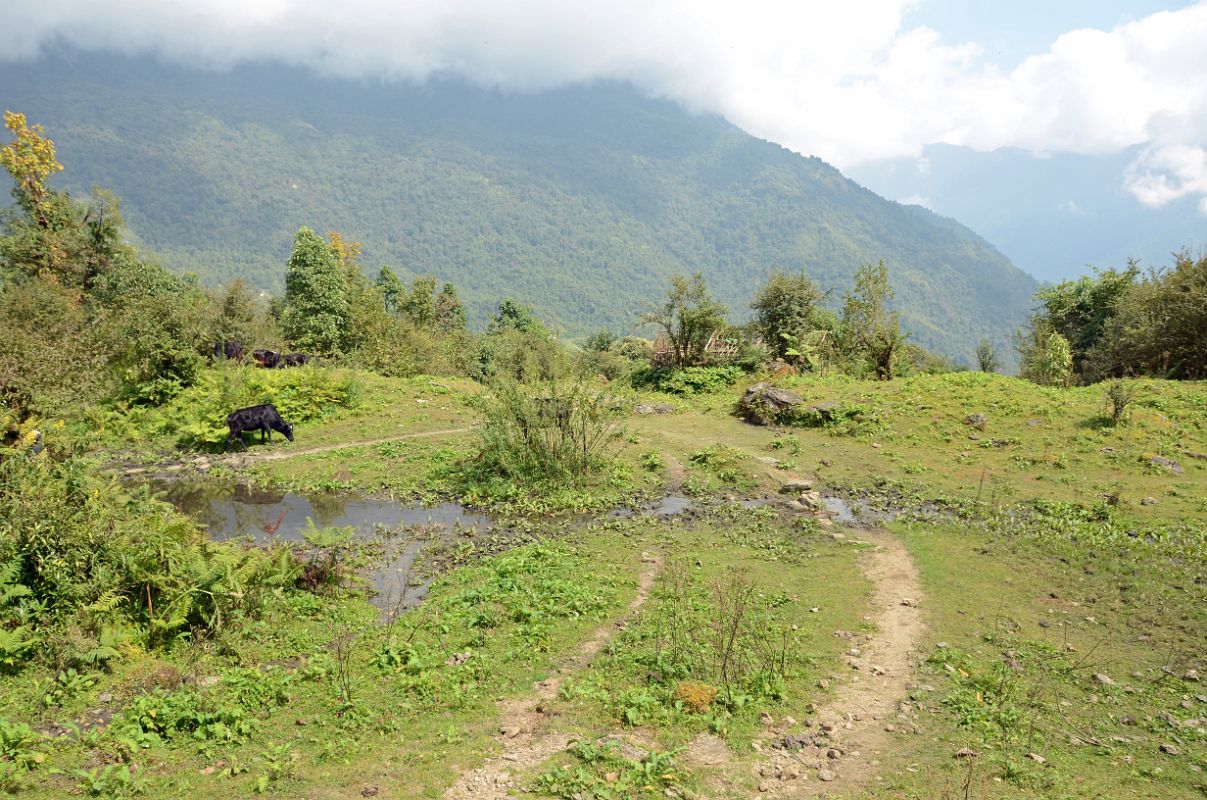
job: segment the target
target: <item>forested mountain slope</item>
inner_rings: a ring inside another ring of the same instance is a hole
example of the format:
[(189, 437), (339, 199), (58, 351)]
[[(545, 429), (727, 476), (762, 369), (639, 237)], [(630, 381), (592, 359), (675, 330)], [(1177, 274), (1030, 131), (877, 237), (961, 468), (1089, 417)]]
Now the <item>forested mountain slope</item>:
[(366, 270), (388, 265), (403, 274), (431, 274), (456, 283), (474, 319), (480, 320), (504, 296), (516, 297), (571, 334), (605, 327), (627, 333), (643, 306), (663, 292), (672, 273), (701, 271), (738, 318), (765, 274), (775, 266), (806, 270), (839, 300), (859, 264), (882, 259), (888, 264), (906, 326), (919, 343), (966, 361), (983, 335), (1007, 352), (1010, 331), (1024, 318), (1035, 283), (971, 230), (923, 209), (889, 202), (845, 178), (831, 166), (746, 135), (717, 117), (690, 115), (671, 103), (646, 99), (625, 86), (605, 85), (528, 95), (504, 94), (448, 83), (419, 87), (333, 80), (279, 66), (242, 67), (230, 72), (198, 72), (127, 58), (75, 55), (0, 66), (0, 103), (44, 124), (68, 170), (56, 180), (78, 192), (100, 183), (120, 195), (130, 231), (174, 268), (194, 271), (210, 282), (241, 275), (266, 288), (278, 289), (292, 236), (300, 225), (336, 230), (363, 243)]

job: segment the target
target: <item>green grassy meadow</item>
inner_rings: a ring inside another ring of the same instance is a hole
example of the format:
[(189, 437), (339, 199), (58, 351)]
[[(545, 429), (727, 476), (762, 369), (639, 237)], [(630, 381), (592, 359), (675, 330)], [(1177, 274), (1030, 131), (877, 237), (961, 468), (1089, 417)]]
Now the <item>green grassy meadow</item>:
[[(763, 718), (803, 720), (846, 680), (844, 630), (873, 635), (860, 532), (788, 508), (777, 491), (787, 477), (811, 477), (822, 491), (879, 512), (921, 571), (924, 632), (885, 752), (851, 798), (1195, 798), (1207, 791), (1207, 570), (1207, 389), (1204, 384), (1138, 380), (1136, 401), (1122, 424), (1111, 424), (1101, 387), (1053, 389), (999, 376), (957, 373), (877, 383), (825, 377), (787, 380), (808, 404), (833, 403), (831, 419), (815, 426), (757, 427), (732, 416), (743, 385), (691, 398), (625, 392), (627, 401), (670, 404), (672, 413), (627, 416), (605, 471), (592, 481), (567, 486), (474, 486), (464, 466), (476, 453), (480, 387), (465, 380), (356, 376), (355, 395), (297, 425), (295, 443), (253, 444), (247, 458), (181, 445), (176, 433), (149, 433), (132, 448), (100, 447), (94, 456), (185, 465), (182, 471), (292, 490), (470, 502), (521, 532), (504, 551), (431, 562), (439, 575), (422, 605), (386, 623), (355, 581), (319, 592), (277, 589), (261, 614), (239, 619), (213, 637), (182, 636), (163, 651), (128, 646), (103, 669), (39, 666), (0, 673), (0, 790), (26, 797), (442, 797), (459, 775), (507, 752), (499, 717), (505, 703), (532, 695), (534, 682), (559, 675), (558, 695), (542, 711), (545, 735), (566, 735), (576, 745), (512, 770), (514, 790), (529, 797), (750, 797), (758, 794), (768, 739)], [(671, 490), (693, 501), (680, 516), (591, 516), (585, 510), (638, 505)], [(640, 574), (655, 555), (661, 567), (641, 611), (627, 619)], [(598, 655), (564, 674), (557, 670), (602, 629), (608, 637)], [(701, 764), (692, 751), (702, 740), (722, 742), (723, 764)], [(718, 644), (724, 621), (739, 619), (729, 647)]]

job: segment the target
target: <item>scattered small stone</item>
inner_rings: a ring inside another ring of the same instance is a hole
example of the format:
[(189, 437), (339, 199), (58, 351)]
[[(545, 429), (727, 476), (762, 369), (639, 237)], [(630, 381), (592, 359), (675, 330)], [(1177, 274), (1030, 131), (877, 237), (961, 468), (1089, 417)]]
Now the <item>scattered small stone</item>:
[(874, 449), (881, 449), (881, 444), (875, 442), (870, 445)]
[(780, 488), (780, 494), (796, 494), (804, 492), (808, 492), (812, 490), (813, 486), (811, 481), (806, 479), (792, 479), (785, 482)]
[(362, 797), (374, 797), (378, 795), (380, 790), (378, 786), (367, 786), (362, 789), (360, 793)]
[(903, 598), (900, 602), (900, 606), (911, 607), (916, 607), (917, 605), (916, 600), (906, 597), (908, 598)]
[(1105, 686), (1113, 686), (1116, 682), (1107, 675), (1103, 673), (1096, 673), (1093, 677), (1094, 681), (1099, 684)]
[(800, 768), (795, 765), (787, 765), (783, 770), (780, 777), (785, 780), (790, 780), (799, 779), (801, 775)]
[(760, 713), (760, 722), (763, 726), (768, 727), (774, 725), (774, 719), (769, 713), (764, 711)]
[(1182, 679), (1189, 682), (1197, 682), (1201, 679), (1198, 671), (1194, 669), (1189, 669), (1183, 674)]
[(1033, 752), (1026, 754), (1026, 758), (1030, 759), (1036, 763), (1041, 765), (1046, 763), (1046, 759), (1041, 755)]
[(1158, 504), (1158, 501), (1155, 497), (1147, 496), (1142, 498), (1140, 502), (1141, 506), (1153, 506)]
[(458, 666), (467, 662), (472, 656), (472, 651), (467, 650), (459, 653), (453, 653), (446, 661), (446, 666)]
[(970, 759), (979, 757), (980, 753), (970, 748), (964, 747), (957, 751), (953, 756), (955, 759)]
[(826, 757), (831, 760), (836, 760), (840, 758), (843, 754), (839, 749), (835, 748), (829, 748), (826, 752)]
[(1176, 756), (1180, 755), (1180, 751), (1174, 744), (1168, 743), (1162, 743), (1159, 748), (1161, 752), (1171, 756)]
[(1128, 716), (1122, 716), (1119, 721), (1121, 725), (1128, 726), (1135, 726), (1137, 723), (1134, 717)]
[(806, 747), (812, 746), (814, 742), (811, 736), (800, 734), (802, 735), (787, 735), (782, 737), (774, 742), (773, 746), (778, 749), (793, 751), (798, 751)]
[(881, 667), (877, 665), (873, 665), (869, 668), (873, 676), (882, 676), (886, 674), (886, 671)]
[(827, 690), (829, 687), (829, 682), (823, 679), (817, 681), (817, 688), (823, 690)]
[(834, 780), (837, 778), (837, 774), (830, 770), (826, 769), (820, 769), (817, 775), (818, 779), (824, 782), (829, 782)]

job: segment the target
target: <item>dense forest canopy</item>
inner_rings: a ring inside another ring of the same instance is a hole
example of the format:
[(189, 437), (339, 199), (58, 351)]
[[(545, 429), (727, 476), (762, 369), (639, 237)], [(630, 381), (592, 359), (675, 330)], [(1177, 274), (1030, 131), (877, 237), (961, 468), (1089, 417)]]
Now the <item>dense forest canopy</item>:
[(691, 116), (672, 104), (644, 99), (628, 88), (605, 85), (532, 95), (504, 95), (447, 83), (422, 88), (327, 80), (281, 67), (244, 67), (229, 73), (190, 72), (139, 60), (79, 55), (0, 67), (0, 106), (21, 109), (50, 129), (71, 172), (55, 180), (81, 197), (96, 183), (120, 194), (129, 230), (176, 271), (193, 271), (208, 285), (239, 277), (277, 293), (298, 226), (341, 231), (363, 243), (362, 264), (371, 275), (386, 265), (406, 281), (425, 274), (457, 284), (472, 325), (482, 326), (503, 296), (534, 306), (556, 327), (576, 336), (602, 328), (631, 332), (644, 303), (661, 292), (673, 273), (702, 273), (724, 304), (742, 311), (771, 270), (806, 271), (838, 303), (861, 265), (883, 260), (892, 273), (902, 325), (917, 343), (971, 365), (975, 343), (986, 337), (1008, 354), (1011, 332), (1026, 316), (1036, 284), (972, 231), (923, 209), (888, 202), (848, 180), (832, 167), (746, 135), (718, 118)]

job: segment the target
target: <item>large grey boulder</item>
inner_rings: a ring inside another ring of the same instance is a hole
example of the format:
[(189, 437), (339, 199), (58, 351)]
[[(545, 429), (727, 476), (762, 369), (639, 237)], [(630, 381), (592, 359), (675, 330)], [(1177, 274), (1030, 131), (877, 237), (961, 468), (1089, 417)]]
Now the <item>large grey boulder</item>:
[(800, 396), (788, 390), (772, 386), (763, 381), (748, 388), (738, 405), (740, 413), (746, 420), (755, 424), (765, 425), (780, 421), (804, 401)]

